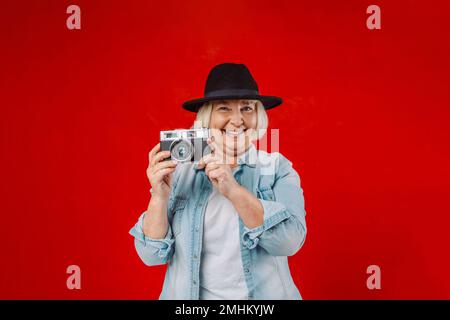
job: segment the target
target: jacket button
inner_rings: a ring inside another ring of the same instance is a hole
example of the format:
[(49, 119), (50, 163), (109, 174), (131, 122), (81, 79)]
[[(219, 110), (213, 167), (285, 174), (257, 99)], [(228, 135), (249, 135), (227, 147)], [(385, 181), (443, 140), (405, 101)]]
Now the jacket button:
[(245, 268), (244, 271), (245, 273), (249, 273), (249, 269), (247, 268)]

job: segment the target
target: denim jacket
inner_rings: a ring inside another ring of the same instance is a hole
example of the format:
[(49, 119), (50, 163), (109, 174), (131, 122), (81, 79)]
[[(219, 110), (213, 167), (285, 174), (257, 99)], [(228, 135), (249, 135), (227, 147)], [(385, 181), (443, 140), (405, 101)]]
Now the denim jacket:
[[(262, 204), (264, 211), (264, 224), (249, 230), (239, 217), (240, 251), (249, 299), (301, 299), (301, 295), (291, 276), (287, 257), (295, 254), (303, 245), (306, 235), (306, 229), (303, 191), (300, 184), (300, 177), (292, 167), (292, 163), (279, 153), (270, 153), (259, 151), (253, 146), (238, 161), (239, 167), (233, 173), (238, 183), (254, 194)], [(144, 235), (142, 228), (145, 211), (139, 218), (136, 224), (130, 231), (134, 238), (135, 247), (140, 258), (148, 266), (168, 264), (160, 299), (199, 299), (199, 287), (202, 246), (203, 220), (208, 198), (212, 189), (212, 185), (204, 171), (198, 169), (195, 163), (179, 163), (174, 173), (172, 189), (168, 204), (168, 213), (169, 226), (167, 234), (164, 239), (153, 239)]]

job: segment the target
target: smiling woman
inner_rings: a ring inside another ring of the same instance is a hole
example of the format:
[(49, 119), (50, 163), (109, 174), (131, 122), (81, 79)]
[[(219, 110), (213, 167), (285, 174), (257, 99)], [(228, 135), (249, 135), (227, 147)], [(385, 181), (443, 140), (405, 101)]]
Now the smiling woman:
[(208, 127), (213, 135), (207, 140), (212, 152), (204, 157), (198, 163), (163, 161), (171, 152), (162, 151), (157, 144), (150, 152), (147, 172), (152, 188), (152, 196), (147, 210), (140, 217), (130, 232), (135, 238), (135, 246), (139, 256), (146, 265), (151, 266), (169, 263), (160, 299), (301, 299), (301, 295), (290, 274), (287, 257), (295, 254), (303, 244), (306, 236), (306, 226), (303, 193), (300, 183), (300, 177), (292, 167), (292, 163), (279, 153), (269, 153), (257, 150), (251, 142), (263, 136), (268, 126), (267, 109), (274, 108), (283, 102), (279, 97), (260, 95), (256, 83), (245, 65), (226, 63), (214, 67), (208, 76), (204, 98), (188, 101), (183, 104), (184, 109), (197, 113), (195, 127)]
[(242, 100), (218, 100), (204, 103), (197, 113), (197, 116), (194, 124), (194, 128), (209, 127), (218, 127), (214, 125), (210, 125), (210, 122), (216, 122), (215, 119), (211, 119), (212, 110), (219, 111), (215, 113), (216, 117), (214, 118), (220, 118), (219, 114), (225, 115), (237, 110), (238, 108), (245, 115), (251, 115), (256, 113), (256, 124), (255, 129), (252, 133), (251, 139), (254, 140), (261, 139), (266, 132), (268, 125), (268, 119), (267, 114), (263, 105), (260, 100)]

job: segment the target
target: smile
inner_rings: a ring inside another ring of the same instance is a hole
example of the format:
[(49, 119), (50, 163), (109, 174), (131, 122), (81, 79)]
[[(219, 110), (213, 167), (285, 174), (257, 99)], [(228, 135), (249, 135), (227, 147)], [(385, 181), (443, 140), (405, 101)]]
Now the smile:
[(227, 136), (236, 137), (240, 135), (241, 134), (246, 133), (244, 132), (248, 129), (243, 130), (245, 129), (233, 130), (226, 130), (222, 129), (221, 131), (227, 135)]

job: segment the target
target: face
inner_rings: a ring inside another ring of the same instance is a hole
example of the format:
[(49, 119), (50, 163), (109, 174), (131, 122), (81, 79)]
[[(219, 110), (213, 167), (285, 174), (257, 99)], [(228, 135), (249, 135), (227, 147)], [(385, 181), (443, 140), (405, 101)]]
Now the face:
[(221, 140), (222, 140), (224, 148), (227, 154), (239, 155), (247, 150), (250, 145), (250, 138), (253, 131), (256, 130), (257, 120), (257, 112), (256, 103), (246, 100), (221, 100), (212, 102), (212, 111), (210, 121), (210, 128), (215, 129), (213, 135)]

